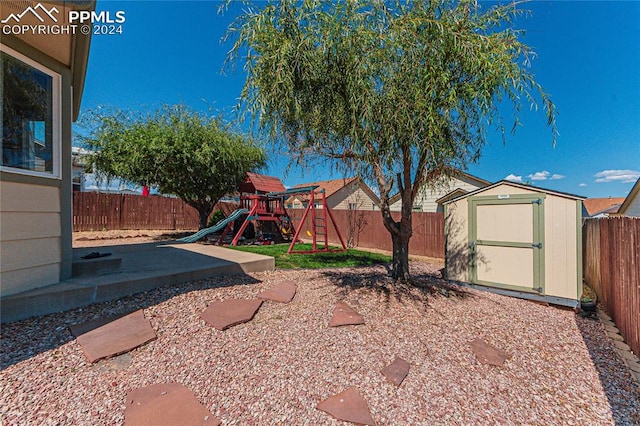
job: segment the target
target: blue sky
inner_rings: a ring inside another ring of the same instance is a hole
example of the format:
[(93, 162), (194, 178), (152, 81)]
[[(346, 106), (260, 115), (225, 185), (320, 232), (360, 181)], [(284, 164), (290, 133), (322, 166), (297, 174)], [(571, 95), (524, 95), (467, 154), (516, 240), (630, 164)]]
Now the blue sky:
[[(478, 163), (471, 166), (467, 172), (490, 181), (497, 181), (508, 176), (543, 187), (591, 197), (626, 196), (640, 172), (640, 1), (536, 1), (523, 5), (534, 14), (515, 25), (527, 31), (524, 41), (538, 53), (532, 67), (537, 79), (551, 95), (558, 109), (557, 123), (560, 134), (555, 149), (542, 112), (526, 112), (520, 116), (523, 126), (503, 144), (499, 135), (492, 136)], [(218, 14), (218, 1), (112, 1), (98, 0), (97, 10), (126, 12), (126, 21), (122, 26), (123, 34), (93, 35), (87, 78), (81, 112), (104, 104), (126, 109), (154, 109), (163, 104), (183, 103), (204, 111), (218, 109), (231, 117), (245, 78), (240, 63), (235, 71), (222, 73), (225, 56), (231, 45), (221, 43), (221, 38), (241, 5), (235, 4), (223, 15)], [(287, 160), (284, 154), (273, 153), (266, 174), (280, 176), (287, 186), (309, 181), (343, 177), (329, 174), (326, 168), (303, 171), (295, 169), (284, 175)]]

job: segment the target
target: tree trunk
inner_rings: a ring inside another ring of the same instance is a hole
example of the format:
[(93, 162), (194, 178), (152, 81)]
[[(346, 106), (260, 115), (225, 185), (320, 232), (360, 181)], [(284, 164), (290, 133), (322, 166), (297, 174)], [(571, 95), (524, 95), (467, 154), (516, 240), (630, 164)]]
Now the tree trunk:
[(402, 232), (398, 234), (392, 234), (393, 251), (392, 270), (392, 277), (396, 280), (403, 281), (407, 281), (410, 279), (409, 266), (409, 244), (410, 234)]
[(208, 219), (211, 212), (212, 211), (208, 208), (198, 208), (199, 218), (199, 229), (202, 229), (207, 227), (208, 223)]
[(402, 203), (401, 219), (398, 223), (393, 220), (388, 203), (382, 203), (381, 210), (384, 225), (391, 235), (393, 247), (392, 276), (395, 280), (406, 281), (410, 279), (409, 266), (409, 242), (412, 235), (412, 211), (411, 207), (412, 201), (409, 193), (406, 193)]

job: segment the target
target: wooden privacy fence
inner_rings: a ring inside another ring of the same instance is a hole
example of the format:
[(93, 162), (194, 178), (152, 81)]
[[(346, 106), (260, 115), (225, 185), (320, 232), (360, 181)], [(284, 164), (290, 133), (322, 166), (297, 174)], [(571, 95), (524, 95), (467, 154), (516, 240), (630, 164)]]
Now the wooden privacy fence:
[(94, 192), (73, 192), (73, 231), (84, 231), (153, 229), (158, 230), (187, 230), (198, 229), (199, 220), (198, 211), (177, 198), (154, 196), (145, 197), (137, 195), (113, 194)]
[(584, 279), (596, 292), (599, 299), (615, 323), (621, 334), (636, 355), (640, 355), (640, 218), (624, 217), (611, 217), (599, 219), (588, 219), (583, 226), (583, 245)]
[[(197, 211), (178, 198), (173, 198), (154, 196), (145, 197), (137, 195), (113, 194), (93, 192), (75, 192), (73, 199), (73, 231), (93, 231), (126, 229), (189, 230), (198, 228), (199, 221)], [(391, 236), (384, 227), (380, 211), (344, 210), (331, 210), (346, 244), (354, 247), (373, 248), (392, 251)], [(444, 221), (442, 213), (430, 213), (414, 212), (413, 217), (413, 234), (409, 245), (410, 254), (444, 259)], [(289, 212), (296, 227), (299, 226), (304, 209), (290, 209)], [(239, 205), (232, 203), (220, 203), (216, 208), (220, 208), (227, 216)], [(334, 244), (340, 243), (335, 230), (329, 226), (329, 243)], [(309, 217), (302, 228), (302, 235), (305, 239), (306, 231), (311, 229)], [(399, 220), (399, 213), (393, 213), (394, 219)], [(318, 210), (317, 215), (322, 211)]]
[[(390, 251), (392, 250), (392, 243), (390, 234), (383, 225), (381, 211), (347, 210), (331, 210), (345, 243), (352, 247), (373, 248)], [(410, 254), (438, 258), (444, 258), (444, 218), (442, 213), (436, 213), (414, 212), (412, 217), (413, 227), (413, 233), (409, 247)], [(306, 219), (304, 224), (299, 224), (305, 209), (289, 209), (289, 213), (296, 228), (302, 226), (301, 235), (303, 239), (308, 239), (306, 231), (311, 229), (310, 217)], [(335, 231), (328, 220), (328, 235), (329, 243), (339, 245), (339, 240)], [(396, 221), (400, 219), (400, 213), (391, 213)], [(318, 209), (315, 215), (320, 216), (322, 210)], [(321, 241), (322, 236), (317, 239)]]

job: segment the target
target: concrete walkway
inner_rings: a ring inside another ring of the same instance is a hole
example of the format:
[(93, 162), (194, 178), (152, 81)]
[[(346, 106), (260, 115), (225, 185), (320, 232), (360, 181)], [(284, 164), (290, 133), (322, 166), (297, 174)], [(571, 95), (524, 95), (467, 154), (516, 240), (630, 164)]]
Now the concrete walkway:
[[(210, 245), (167, 242), (108, 246), (88, 247), (74, 250), (73, 259), (74, 278), (57, 284), (0, 298), (0, 315), (3, 323), (55, 312), (59, 312), (100, 302), (108, 301), (160, 287), (225, 275), (237, 275), (274, 269), (274, 258)], [(111, 253), (111, 256), (85, 260), (80, 257), (92, 252)]]

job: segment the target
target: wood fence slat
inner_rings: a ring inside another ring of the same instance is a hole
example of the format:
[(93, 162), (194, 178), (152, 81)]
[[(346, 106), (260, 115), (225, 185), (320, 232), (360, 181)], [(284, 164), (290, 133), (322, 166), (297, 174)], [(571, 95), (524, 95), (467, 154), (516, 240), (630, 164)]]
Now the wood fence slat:
[[(392, 251), (392, 243), (390, 235), (384, 226), (380, 211), (346, 210), (332, 210), (337, 226), (346, 242), (355, 247), (366, 248), (374, 248), (388, 251)], [(444, 217), (442, 213), (412, 212), (413, 234), (409, 246), (409, 254), (438, 258), (444, 258)], [(296, 228), (302, 226), (302, 237), (306, 238), (306, 231), (311, 229), (311, 217), (306, 218), (305, 223), (300, 224), (300, 220), (304, 211), (303, 209), (290, 209), (289, 213)], [(333, 226), (329, 225), (329, 244), (339, 245), (339, 240)], [(395, 220), (399, 220), (399, 213), (391, 213)], [(321, 209), (315, 214), (320, 215)]]
[(153, 196), (145, 197), (137, 195), (113, 194), (94, 192), (73, 192), (73, 231), (128, 230), (152, 229), (157, 230), (190, 230), (197, 229), (199, 224), (198, 215), (196, 210), (179, 199), (174, 198)]
[(626, 217), (608, 217), (610, 218), (590, 219), (586, 220), (583, 226), (583, 245), (584, 279), (596, 292), (600, 301), (615, 323), (621, 334), (636, 355), (640, 355), (640, 218)]

